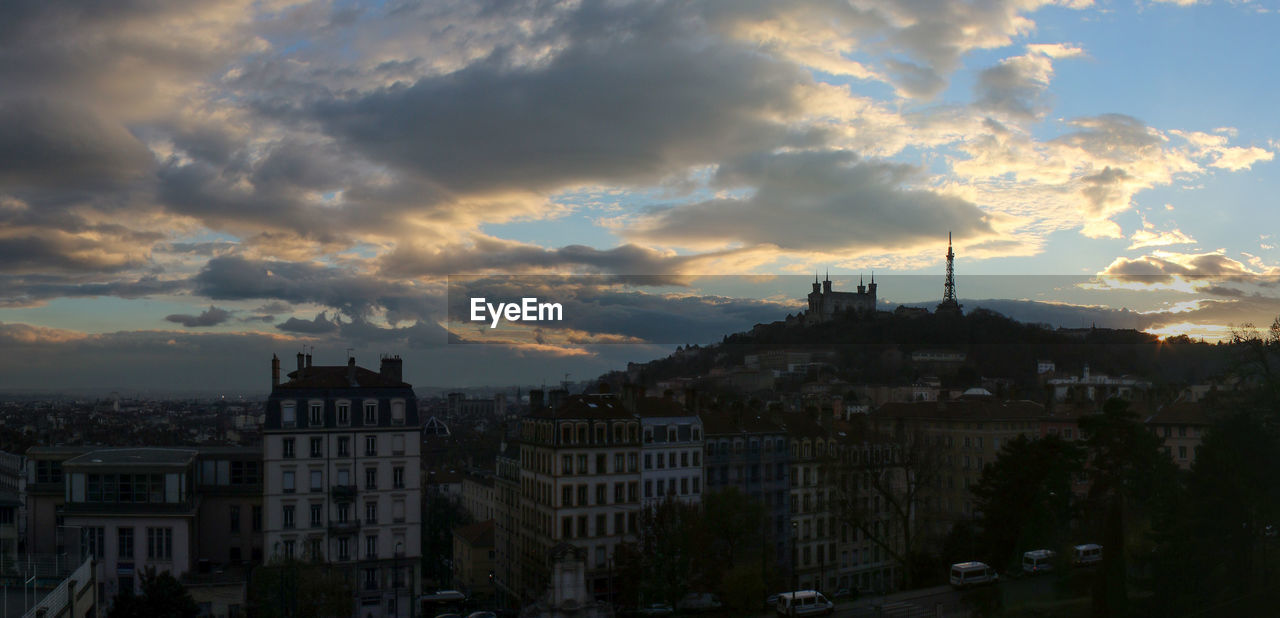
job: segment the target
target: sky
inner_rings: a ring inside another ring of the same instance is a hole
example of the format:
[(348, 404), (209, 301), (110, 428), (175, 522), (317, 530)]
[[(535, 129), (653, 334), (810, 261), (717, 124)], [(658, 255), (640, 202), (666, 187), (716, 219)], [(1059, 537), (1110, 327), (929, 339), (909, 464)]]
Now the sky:
[[(979, 0), (602, 2), (212, 0), (200, 3), (15, 0), (0, 8), (0, 388), (266, 391), (270, 358), (313, 349), (317, 363), (375, 365), (380, 354), (402, 354), (408, 381), (427, 387), (578, 380), (666, 354), (677, 343), (703, 343), (800, 310), (813, 273), (828, 273), (842, 291), (875, 272), (884, 308), (940, 299), (948, 232), (954, 241), (959, 295), (968, 308), (987, 306), (1021, 319), (1073, 326), (1092, 323), (1217, 339), (1244, 322), (1267, 326), (1280, 312), (1280, 182), (1275, 155), (1280, 148), (1280, 83), (1271, 78), (1280, 50), (1280, 5), (1260, 0), (1206, 1)], [(469, 287), (563, 303), (565, 317), (498, 344), (447, 319)]]

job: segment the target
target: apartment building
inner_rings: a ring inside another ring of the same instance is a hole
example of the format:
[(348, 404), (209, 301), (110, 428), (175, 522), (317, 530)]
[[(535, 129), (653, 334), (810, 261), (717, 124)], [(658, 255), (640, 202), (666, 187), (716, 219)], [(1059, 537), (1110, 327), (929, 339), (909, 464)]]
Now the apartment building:
[(520, 456), (523, 449), (518, 441), (503, 441), (495, 460), (496, 473), (494, 479), (494, 569), (495, 573), (494, 584), (500, 607), (519, 609), (520, 591), (525, 589), (522, 578), (523, 572), (518, 566), (519, 556), (517, 548), (528, 546), (528, 541), (522, 539), (527, 532), (520, 526), (522, 509)]
[(66, 500), (61, 510), (64, 527), (80, 530), (85, 552), (97, 559), (97, 579), (103, 587), (104, 599), (111, 599), (123, 589), (136, 590), (140, 581), (138, 577), (148, 567), (181, 578), (195, 569), (197, 501), (195, 491), (196, 450), (191, 449), (146, 448), (116, 448), (91, 451), (62, 462)]
[(645, 508), (653, 507), (666, 498), (676, 499), (687, 504), (698, 504), (701, 500), (704, 480), (702, 459), (704, 442), (702, 422), (697, 415), (686, 412), (684, 406), (670, 398), (640, 398), (623, 398), (623, 405), (634, 409), (640, 422), (643, 438), (639, 454), (642, 460), (641, 479), (643, 487), (643, 504)]
[(837, 589), (839, 577), (837, 566), (837, 514), (834, 508), (830, 474), (831, 464), (838, 454), (838, 445), (830, 430), (808, 414), (796, 412), (781, 417), (790, 442), (789, 489), (791, 537), (791, 561), (792, 579), (797, 589), (816, 589), (830, 592)]
[(734, 488), (765, 506), (766, 514), (762, 536), (774, 545), (774, 555), (783, 571), (790, 569), (790, 500), (789, 496), (790, 462), (789, 440), (782, 425), (758, 414), (742, 412), (714, 412), (704, 411), (699, 414), (705, 429), (705, 448), (704, 471), (707, 493)]
[(1213, 423), (1208, 406), (1198, 401), (1177, 401), (1158, 410), (1144, 419), (1145, 425), (1158, 437), (1162, 440), (1164, 451), (1180, 469), (1189, 470), (1199, 454), (1200, 443)]
[(354, 358), (338, 366), (314, 366), (309, 355), (298, 354), (297, 369), (280, 382), (280, 360), (272, 358), (272, 392), (266, 405), (263, 466), (264, 548), (268, 556), (318, 559), (340, 568), (352, 581), (357, 592), (352, 615), (375, 618), (412, 615), (414, 600), (420, 595), (421, 499), (419, 452), (421, 441), (417, 401), (412, 386), (402, 381), (402, 360), (398, 357), (384, 357), (377, 372), (357, 366)]
[(916, 472), (933, 486), (922, 493), (922, 517), (933, 532), (940, 536), (945, 535), (956, 522), (976, 516), (970, 487), (978, 482), (984, 466), (995, 461), (1003, 443), (1020, 435), (1035, 439), (1042, 434), (1041, 424), (1046, 415), (1044, 406), (1030, 400), (999, 400), (983, 389), (970, 389), (957, 399), (902, 403), (886, 403), (871, 413), (871, 422), (879, 433), (901, 444), (911, 443), (912, 448), (927, 448), (931, 457), (928, 468)]
[(635, 534), (641, 505), (640, 422), (635, 413), (613, 396), (552, 396), (555, 405), (542, 406), (540, 391), (531, 392), (531, 412), (520, 421), (520, 500), (519, 525), (522, 531), (517, 537), (519, 597), (522, 605), (542, 597), (549, 587), (551, 573), (548, 558), (553, 547), (564, 542), (573, 545), (587, 556), (585, 579), (589, 594), (597, 598), (612, 598), (612, 556), (618, 544)]

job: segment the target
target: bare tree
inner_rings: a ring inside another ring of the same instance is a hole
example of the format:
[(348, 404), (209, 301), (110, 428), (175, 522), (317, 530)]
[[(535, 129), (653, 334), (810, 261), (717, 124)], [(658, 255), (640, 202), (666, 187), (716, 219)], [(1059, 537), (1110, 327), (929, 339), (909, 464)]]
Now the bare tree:
[(841, 445), (838, 461), (834, 462), (835, 480), (835, 508), (839, 521), (855, 529), (881, 549), (897, 567), (904, 587), (911, 588), (913, 581), (913, 564), (924, 552), (924, 545), (930, 536), (928, 527), (929, 521), (922, 508), (926, 495), (940, 477), (941, 460), (922, 432), (901, 430), (890, 436), (869, 434), (861, 438), (851, 438)]

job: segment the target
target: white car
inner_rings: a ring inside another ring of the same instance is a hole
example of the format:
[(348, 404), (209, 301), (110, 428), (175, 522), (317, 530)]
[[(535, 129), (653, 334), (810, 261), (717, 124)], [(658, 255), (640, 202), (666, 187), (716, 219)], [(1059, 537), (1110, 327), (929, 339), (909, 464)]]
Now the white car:
[(806, 590), (778, 594), (776, 609), (777, 615), (783, 617), (798, 616), (831, 615), (834, 610), (834, 604), (821, 593), (814, 590)]
[(951, 567), (949, 581), (952, 588), (961, 589), (979, 585), (999, 583), (999, 577), (995, 570), (984, 563), (972, 561), (953, 564)]

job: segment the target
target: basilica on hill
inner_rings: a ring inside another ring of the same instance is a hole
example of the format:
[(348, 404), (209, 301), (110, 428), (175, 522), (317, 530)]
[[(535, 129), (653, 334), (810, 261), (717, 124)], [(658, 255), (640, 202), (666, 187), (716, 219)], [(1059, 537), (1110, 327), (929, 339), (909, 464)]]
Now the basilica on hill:
[[(833, 290), (829, 274), (821, 283), (816, 275), (810, 292), (807, 297), (808, 309), (794, 318), (797, 322), (805, 324), (814, 324), (832, 321), (838, 314), (857, 313), (874, 313), (877, 309), (877, 285), (872, 273), (870, 284), (864, 284), (861, 277), (856, 292), (838, 292)], [(938, 314), (961, 314), (962, 306), (957, 301), (954, 279), (954, 260), (955, 256), (949, 232), (943, 299), (936, 309)], [(900, 307), (899, 312), (911, 314), (926, 312), (922, 309)], [(789, 324), (794, 319), (788, 315)]]

